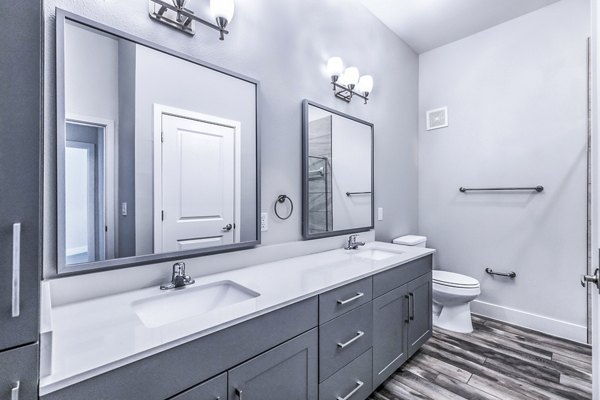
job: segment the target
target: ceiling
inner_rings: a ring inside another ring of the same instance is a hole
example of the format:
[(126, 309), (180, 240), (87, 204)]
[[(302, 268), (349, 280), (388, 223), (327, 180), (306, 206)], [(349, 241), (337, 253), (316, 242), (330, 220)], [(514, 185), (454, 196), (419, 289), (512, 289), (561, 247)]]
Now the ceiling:
[(546, 6), (559, 0), (360, 0), (368, 9), (413, 49), (418, 53), (424, 52), (460, 39)]

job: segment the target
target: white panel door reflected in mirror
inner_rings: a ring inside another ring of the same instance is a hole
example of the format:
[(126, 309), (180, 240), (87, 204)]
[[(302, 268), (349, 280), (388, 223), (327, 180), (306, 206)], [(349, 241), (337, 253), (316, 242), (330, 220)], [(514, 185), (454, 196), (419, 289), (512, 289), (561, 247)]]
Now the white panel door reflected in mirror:
[(219, 119), (173, 109), (169, 109), (169, 114), (157, 106), (156, 111), (161, 121), (159, 134), (162, 134), (161, 149), (155, 156), (161, 166), (161, 173), (155, 176), (155, 200), (162, 215), (155, 215), (155, 249), (163, 252), (197, 249), (240, 242), (239, 223), (240, 192), (239, 188), (240, 178), (239, 141), (241, 126), (239, 122)]
[(58, 273), (190, 256), (216, 251), (250, 247), (258, 243), (257, 214), (257, 82), (197, 61), (175, 56), (142, 40), (87, 21), (83, 24), (69, 14), (57, 22), (58, 166)]
[(313, 238), (371, 229), (373, 223), (373, 125), (369, 123), (305, 100), (304, 105), (304, 226), (304, 237)]

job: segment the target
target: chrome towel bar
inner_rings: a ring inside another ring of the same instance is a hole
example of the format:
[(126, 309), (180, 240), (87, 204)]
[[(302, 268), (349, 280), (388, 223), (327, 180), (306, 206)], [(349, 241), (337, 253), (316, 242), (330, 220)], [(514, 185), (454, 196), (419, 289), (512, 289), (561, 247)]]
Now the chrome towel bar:
[(351, 197), (349, 196), (358, 195), (369, 195), (373, 193), (369, 191), (368, 192), (364, 191), (366, 192), (346, 192), (346, 196)]
[(518, 187), (496, 188), (470, 188), (460, 187), (459, 190), (460, 192), (464, 193), (468, 191), (534, 191), (538, 193), (542, 192), (544, 190), (544, 186), (539, 185), (535, 187)]

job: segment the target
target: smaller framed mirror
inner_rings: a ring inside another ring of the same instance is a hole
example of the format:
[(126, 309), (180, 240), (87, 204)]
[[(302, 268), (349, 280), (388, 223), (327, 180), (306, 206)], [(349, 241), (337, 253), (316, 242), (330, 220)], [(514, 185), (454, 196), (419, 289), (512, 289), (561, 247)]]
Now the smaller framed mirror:
[(303, 106), (303, 235), (305, 239), (312, 239), (372, 230), (374, 226), (374, 125), (370, 123), (304, 99)]

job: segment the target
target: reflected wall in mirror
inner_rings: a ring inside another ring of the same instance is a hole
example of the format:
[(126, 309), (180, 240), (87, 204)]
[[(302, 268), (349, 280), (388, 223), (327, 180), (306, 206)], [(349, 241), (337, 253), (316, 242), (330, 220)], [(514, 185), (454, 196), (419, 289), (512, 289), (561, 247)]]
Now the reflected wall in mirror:
[(57, 14), (58, 172), (58, 273), (141, 263), (250, 247), (258, 243), (257, 214), (258, 198), (256, 81), (177, 55), (133, 37), (62, 11)]
[(374, 197), (373, 174), (373, 151), (374, 129), (372, 124), (306, 100), (303, 103), (303, 236), (308, 239), (338, 235), (347, 233), (365, 231), (373, 228), (373, 211)]

